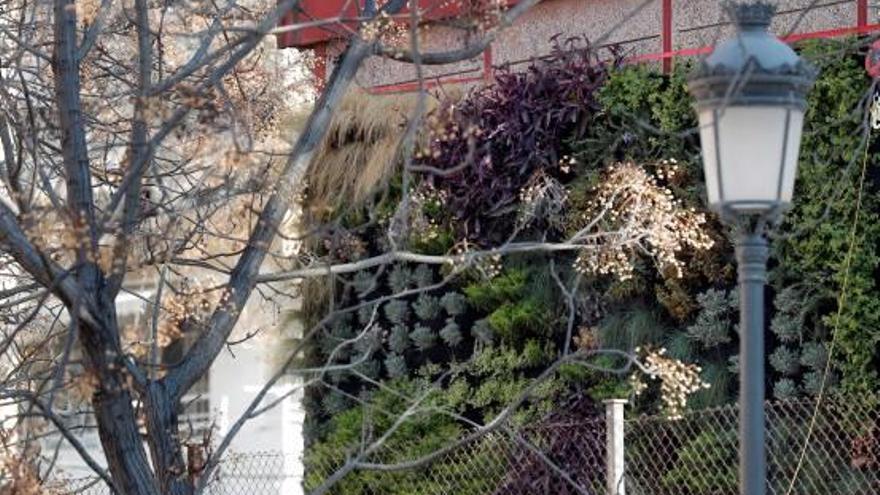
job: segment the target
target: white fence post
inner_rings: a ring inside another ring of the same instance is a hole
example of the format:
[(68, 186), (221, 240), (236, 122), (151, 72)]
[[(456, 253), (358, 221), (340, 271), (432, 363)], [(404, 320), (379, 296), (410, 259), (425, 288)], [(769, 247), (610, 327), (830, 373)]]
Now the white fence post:
[(624, 407), (627, 401), (623, 399), (613, 399), (604, 401), (606, 408), (606, 472), (607, 478), (606, 495), (625, 495), (624, 471), (625, 467), (624, 451), (625, 447), (624, 436)]

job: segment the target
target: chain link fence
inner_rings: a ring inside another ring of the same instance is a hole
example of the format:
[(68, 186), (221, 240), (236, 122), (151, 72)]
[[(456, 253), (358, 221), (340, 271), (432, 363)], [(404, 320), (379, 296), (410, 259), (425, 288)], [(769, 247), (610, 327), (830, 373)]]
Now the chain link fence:
[[(877, 397), (828, 397), (817, 408), (815, 400), (809, 399), (768, 403), (766, 407), (768, 480), (769, 493), (776, 495), (871, 495), (880, 493), (880, 410)], [(677, 422), (655, 417), (642, 417), (626, 421), (625, 447), (627, 493), (631, 495), (737, 495), (738, 453), (738, 407), (732, 405), (688, 414)]]
[[(204, 490), (204, 495), (292, 495), (301, 492), (302, 478), (293, 474), (295, 466), (301, 464), (300, 456), (274, 452), (235, 454), (227, 455), (221, 462), (215, 474)], [(98, 478), (82, 478), (65, 480), (53, 483), (48, 493), (70, 495), (113, 495), (108, 486)]]
[[(400, 471), (358, 471), (342, 479), (330, 492), (336, 494), (386, 495), (392, 494), (445, 495), (509, 495), (601, 493), (605, 482), (605, 418), (596, 418), (585, 421), (552, 423), (524, 428), (517, 431), (504, 430), (493, 432), (468, 445), (449, 451), (423, 467)], [(396, 443), (378, 454), (363, 461), (392, 464), (411, 460), (413, 452), (427, 453), (424, 445)], [(318, 487), (331, 475), (341, 468), (347, 456), (339, 456), (338, 461), (306, 465), (305, 487), (307, 492)], [(582, 487), (582, 492), (573, 487)]]
[[(398, 471), (359, 470), (341, 478), (328, 493), (350, 495), (534, 495), (598, 495), (611, 493), (606, 487), (609, 432), (606, 416), (591, 419), (530, 426), (516, 431), (498, 430), (462, 447), (450, 450), (422, 467)], [(772, 495), (872, 495), (880, 493), (880, 397), (829, 397), (817, 408), (813, 399), (768, 403), (767, 408), (768, 483)], [(637, 417), (624, 421), (625, 492), (630, 495), (737, 495), (738, 408), (733, 405), (689, 413), (675, 422), (659, 416)], [(307, 462), (305, 481), (284, 475), (298, 459), (274, 453), (231, 456), (226, 458), (205, 492), (209, 495), (287, 495), (317, 488), (343, 465), (346, 458), (357, 451), (339, 453), (336, 461)], [(424, 445), (396, 443), (364, 461), (392, 464), (411, 460), (414, 451), (421, 455), (428, 453)], [(67, 492), (89, 495), (110, 494), (103, 483), (87, 480), (66, 483)]]

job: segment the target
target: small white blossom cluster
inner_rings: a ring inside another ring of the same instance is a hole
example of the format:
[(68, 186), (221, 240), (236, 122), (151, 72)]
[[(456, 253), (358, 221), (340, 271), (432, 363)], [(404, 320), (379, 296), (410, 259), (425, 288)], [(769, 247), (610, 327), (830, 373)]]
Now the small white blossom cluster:
[(662, 162), (658, 175), (649, 174), (643, 167), (631, 162), (614, 164), (607, 168), (599, 185), (582, 218), (585, 223), (594, 223), (586, 234), (598, 232), (604, 233), (585, 243), (585, 248), (575, 262), (575, 269), (584, 274), (614, 275), (623, 280), (631, 278), (635, 270), (634, 261), (639, 253), (644, 253), (653, 258), (663, 273), (677, 278), (682, 276), (684, 263), (676, 256), (687, 247), (697, 250), (710, 249), (714, 242), (703, 228), (707, 218), (692, 208), (684, 208), (670, 190), (659, 183), (658, 178), (668, 179), (676, 174), (678, 167), (673, 160)]
[(418, 242), (427, 242), (436, 239), (440, 234), (441, 230), (440, 226), (437, 222), (427, 211), (431, 209), (442, 209), (447, 199), (448, 195), (447, 191), (439, 190), (428, 183), (422, 183), (410, 196), (411, 207), (410, 210), (410, 221), (409, 230)]
[(406, 41), (408, 32), (408, 23), (404, 21), (397, 21), (384, 10), (379, 12), (375, 18), (364, 23), (360, 32), (362, 38), (366, 41), (381, 41), (386, 44), (394, 46), (399, 45)]
[(367, 254), (367, 245), (360, 237), (350, 232), (346, 231), (333, 238), (323, 240), (324, 247), (333, 260), (342, 261), (357, 261)]
[(437, 160), (443, 156), (442, 151), (446, 143), (454, 143), (461, 141), (471, 143), (485, 133), (474, 124), (461, 128), (456, 118), (456, 103), (441, 103), (438, 107), (429, 113), (424, 119), (425, 139), (422, 140), (414, 154), (414, 158), (419, 161)]
[(519, 193), (520, 207), (518, 222), (521, 227), (525, 227), (538, 219), (546, 221), (553, 227), (562, 229), (565, 219), (565, 211), (568, 201), (568, 193), (562, 184), (554, 178), (542, 173), (537, 173)]
[(658, 180), (669, 182), (675, 180), (678, 175), (679, 177), (680, 168), (676, 159), (672, 158), (670, 159), (663, 159), (657, 163), (655, 175)]
[(560, 171), (566, 174), (570, 173), (573, 166), (577, 164), (577, 160), (575, 158), (568, 155), (563, 155), (559, 160), (558, 164)]
[(502, 258), (501, 254), (497, 254), (482, 258), (476, 263), (475, 268), (485, 279), (490, 280), (500, 275), (503, 269)]
[(432, 185), (427, 183), (421, 183), (412, 194), (411, 197), (412, 202), (417, 205), (425, 205), (431, 203), (442, 205), (448, 197), (448, 192), (441, 190), (439, 190)]
[(479, 250), (479, 246), (466, 239), (465, 239), (454, 245), (451, 251), (452, 258), (447, 263), (454, 267), (459, 268), (463, 267), (474, 270), (475, 273), (487, 280), (490, 280), (500, 275), (503, 269), (502, 254), (494, 254), (486, 256), (475, 257), (471, 255), (472, 251)]
[(495, 29), (499, 24), (508, 2), (505, 0), (458, 0), (456, 3), (467, 9), (466, 11), (473, 23), (476, 30), (480, 32), (486, 32)]
[[(652, 378), (661, 381), (660, 389), (664, 412), (671, 419), (681, 419), (686, 407), (688, 396), (701, 390), (710, 388), (710, 384), (700, 378), (701, 368), (693, 364), (687, 364), (679, 360), (667, 356), (665, 348), (645, 350), (643, 361), (645, 373)], [(629, 383), (635, 394), (639, 395), (649, 386), (642, 379), (642, 374), (637, 372), (630, 376)], [(641, 354), (643, 350), (639, 348), (635, 348), (636, 353)]]

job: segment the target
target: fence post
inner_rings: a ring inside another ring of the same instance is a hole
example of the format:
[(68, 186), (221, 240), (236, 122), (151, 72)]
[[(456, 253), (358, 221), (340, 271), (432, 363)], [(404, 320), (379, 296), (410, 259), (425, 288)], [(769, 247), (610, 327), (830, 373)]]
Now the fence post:
[(625, 447), (624, 436), (624, 407), (627, 401), (623, 399), (612, 399), (604, 401), (606, 408), (606, 495), (625, 495), (625, 487), (624, 478), (625, 462), (624, 451)]

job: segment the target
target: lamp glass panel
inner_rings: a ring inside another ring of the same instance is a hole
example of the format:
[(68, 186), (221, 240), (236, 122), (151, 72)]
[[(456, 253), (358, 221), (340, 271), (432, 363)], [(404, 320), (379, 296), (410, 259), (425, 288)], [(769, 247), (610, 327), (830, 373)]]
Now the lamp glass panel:
[[(718, 159), (716, 164), (706, 163), (707, 178), (713, 172), (718, 176), (716, 167), (720, 167), (720, 182), (717, 186), (718, 200), (709, 202), (714, 206), (723, 205), (740, 211), (763, 211), (772, 207), (779, 199), (780, 169), (783, 165), (783, 147), (785, 143), (786, 114), (790, 109), (776, 106), (747, 105), (743, 106), (731, 106), (715, 111), (707, 110), (701, 120), (714, 121), (715, 114), (718, 118), (714, 125), (717, 130)], [(704, 157), (711, 151), (715, 155), (714, 142), (710, 145), (710, 150), (706, 149), (704, 140)]]
[(717, 164), (716, 133), (715, 121), (712, 109), (706, 109), (698, 112), (698, 118), (700, 129), (700, 135), (704, 169), (704, 178), (706, 186), (709, 205), (714, 207), (719, 205), (720, 201)]
[(804, 114), (802, 110), (790, 110), (791, 114), (788, 131), (787, 149), (782, 180), (781, 201), (789, 204), (792, 200), (795, 181), (798, 164), (798, 159), (804, 118)]

